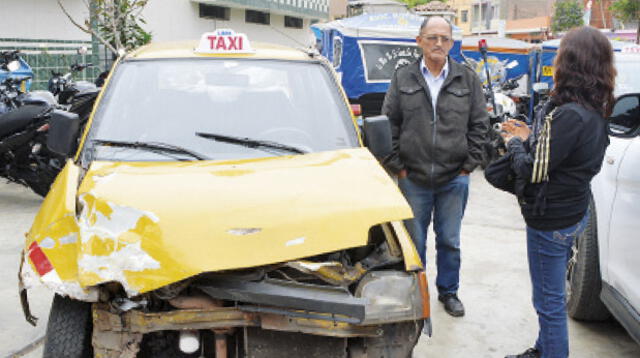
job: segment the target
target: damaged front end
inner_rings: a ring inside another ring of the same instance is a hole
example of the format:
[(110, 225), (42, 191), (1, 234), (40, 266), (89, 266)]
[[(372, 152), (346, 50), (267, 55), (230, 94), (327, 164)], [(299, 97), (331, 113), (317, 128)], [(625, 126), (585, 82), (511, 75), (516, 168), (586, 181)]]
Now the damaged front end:
[[(396, 340), (416, 342), (423, 320), (429, 318), (429, 302), (425, 275), (415, 248), (401, 222), (412, 214), (399, 190), (366, 149), (350, 149), (331, 152), (227, 162), (159, 163), (127, 163), (93, 162), (85, 172), (69, 161), (51, 189), (26, 239), (20, 283), (26, 318), (34, 325), (35, 319), (29, 312), (26, 291), (32, 283), (43, 283), (58, 295), (91, 306), (92, 348), (97, 357), (134, 357), (157, 351), (162, 342), (171, 342), (183, 352), (194, 350), (194, 341), (200, 349), (216, 351), (216, 357), (259, 351), (263, 357), (278, 334), (296, 334), (295, 344), (285, 339), (293, 350), (304, 351), (305, 347), (330, 347), (347, 352), (372, 351)], [(310, 338), (338, 340), (329, 345), (309, 342)], [(318, 351), (316, 356), (342, 356), (336, 352)], [(273, 183), (265, 191), (263, 183)]]
[[(116, 357), (134, 344), (142, 351), (147, 351), (156, 339), (174, 340), (176, 346), (181, 347), (181, 341), (197, 335), (199, 350), (210, 344), (217, 356), (226, 356), (231, 352), (242, 352), (242, 356), (256, 356), (251, 352), (261, 351), (260, 356), (264, 356), (263, 340), (268, 340), (270, 345), (280, 344), (264, 337), (264, 331), (317, 336), (318, 341), (330, 340), (337, 351), (323, 351), (312, 356), (351, 357), (349, 351), (376, 349), (366, 345), (388, 345), (391, 335), (411, 348), (419, 335), (424, 320), (429, 318), (429, 300), (424, 271), (407, 271), (392, 224), (382, 224), (371, 229), (369, 245), (294, 261), (249, 269), (207, 273), (131, 298), (126, 298), (124, 290), (112, 285), (108, 300), (93, 305), (94, 332), (93, 341), (94, 349), (105, 357)], [(287, 349), (302, 350), (289, 340), (272, 356), (286, 356)], [(203, 331), (211, 333), (208, 342)], [(114, 333), (121, 339), (113, 340)]]

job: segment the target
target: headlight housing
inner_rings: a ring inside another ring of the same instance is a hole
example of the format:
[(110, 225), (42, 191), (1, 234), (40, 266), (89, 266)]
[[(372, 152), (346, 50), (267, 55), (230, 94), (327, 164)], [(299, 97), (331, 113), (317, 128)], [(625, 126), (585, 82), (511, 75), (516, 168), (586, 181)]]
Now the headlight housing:
[(420, 292), (419, 278), (417, 273), (392, 271), (375, 271), (367, 274), (361, 281), (356, 291), (356, 297), (367, 298), (367, 303), (365, 307), (365, 319), (361, 324), (366, 325), (411, 320), (423, 319), (423, 293)]

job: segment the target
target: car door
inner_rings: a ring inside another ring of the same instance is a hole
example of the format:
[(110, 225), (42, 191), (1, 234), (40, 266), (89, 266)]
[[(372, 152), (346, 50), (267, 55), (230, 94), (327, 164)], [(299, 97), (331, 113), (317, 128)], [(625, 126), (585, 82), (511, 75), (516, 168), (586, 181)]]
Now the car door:
[[(640, 311), (640, 266), (637, 261), (640, 255), (640, 134), (630, 137), (612, 137), (612, 146), (624, 148), (619, 157), (605, 157), (604, 166), (619, 164), (616, 179), (616, 187), (611, 211), (608, 240), (609, 256), (606, 263), (607, 267), (608, 283), (626, 299), (636, 311)], [(635, 123), (640, 123), (640, 97), (636, 96), (626, 98), (631, 106), (636, 106), (630, 111), (634, 113)], [(616, 159), (620, 163), (615, 163)]]

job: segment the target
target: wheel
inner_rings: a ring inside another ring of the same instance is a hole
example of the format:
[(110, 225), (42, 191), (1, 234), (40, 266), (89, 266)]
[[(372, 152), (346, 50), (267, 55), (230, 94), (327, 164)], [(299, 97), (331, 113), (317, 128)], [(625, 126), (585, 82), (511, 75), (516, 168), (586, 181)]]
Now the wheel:
[(92, 327), (91, 304), (86, 302), (79, 301), (66, 297), (55, 294), (50, 312), (46, 333), (43, 358), (57, 358), (61, 357), (70, 358), (88, 358), (93, 357), (93, 351), (91, 343), (92, 333)]
[(599, 257), (597, 235), (597, 218), (593, 199), (591, 198), (589, 206), (589, 219), (583, 234), (575, 239), (572, 249), (572, 256), (568, 262), (566, 292), (567, 290), (567, 307), (568, 315), (574, 319), (595, 321), (607, 319), (610, 315), (606, 307), (600, 299), (601, 285), (601, 275), (599, 265)]
[(420, 336), (424, 323), (423, 319), (418, 321), (410, 321), (384, 325), (380, 328), (384, 331), (380, 337), (353, 338), (349, 340), (348, 347), (348, 358), (410, 358)]

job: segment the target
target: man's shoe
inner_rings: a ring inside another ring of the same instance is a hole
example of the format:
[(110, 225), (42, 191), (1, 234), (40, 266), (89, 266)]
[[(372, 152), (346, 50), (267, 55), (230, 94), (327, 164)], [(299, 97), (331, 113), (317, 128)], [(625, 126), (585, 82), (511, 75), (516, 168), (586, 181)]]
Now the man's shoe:
[(509, 355), (504, 358), (538, 358), (540, 357), (540, 353), (537, 349), (533, 348), (529, 348), (524, 352), (520, 354), (516, 355)]
[(465, 313), (464, 306), (455, 293), (450, 294), (446, 294), (438, 296), (438, 300), (444, 304), (445, 311), (452, 316), (457, 317), (464, 316)]

